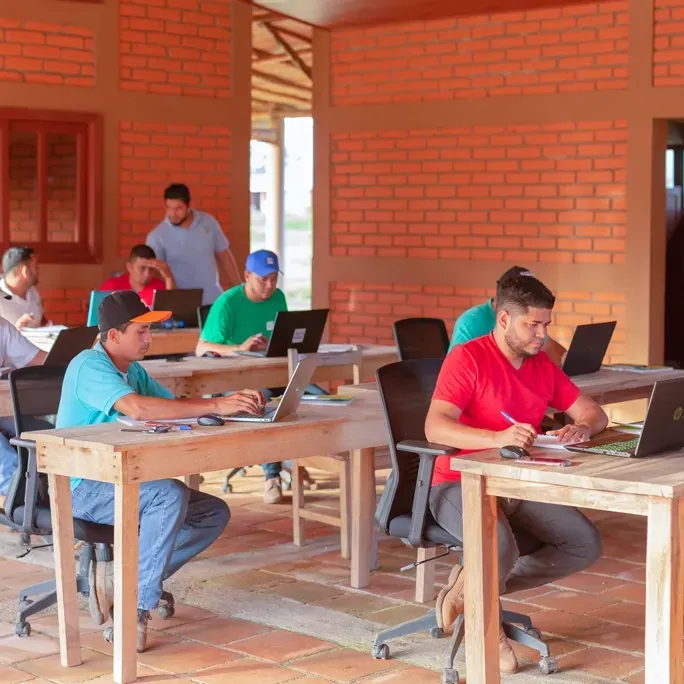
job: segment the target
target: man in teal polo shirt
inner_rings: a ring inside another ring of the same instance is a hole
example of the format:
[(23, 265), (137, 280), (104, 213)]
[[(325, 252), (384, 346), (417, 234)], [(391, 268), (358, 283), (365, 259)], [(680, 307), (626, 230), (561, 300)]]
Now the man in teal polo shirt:
[[(120, 415), (143, 421), (196, 417), (206, 413), (228, 414), (243, 410), (256, 415), (264, 408), (264, 398), (259, 391), (245, 390), (228, 396), (209, 399), (175, 399), (170, 391), (151, 378), (138, 362), (143, 359), (151, 343), (150, 324), (168, 319), (171, 312), (150, 311), (134, 291), (120, 291), (106, 297), (99, 306), (98, 315), (101, 342), (76, 356), (69, 365), (65, 375), (56, 423), (56, 428), (62, 428), (113, 422)], [(157, 607), (162, 595), (162, 583), (192, 558), (201, 553), (219, 537), (229, 521), (230, 513), (226, 503), (218, 498), (189, 488), (179, 480), (170, 479), (141, 483), (140, 490), (137, 650), (145, 651), (149, 613)], [(71, 482), (74, 517), (106, 525), (114, 525), (114, 489), (113, 484), (74, 478)], [(113, 602), (113, 562), (97, 560), (90, 568), (90, 612), (96, 624), (103, 624), (109, 616)]]
[[(464, 344), (470, 340), (490, 334), (494, 330), (496, 323), (496, 299), (494, 298), (466, 310), (456, 321), (452, 335), (449, 351), (456, 345)], [(547, 335), (542, 348), (557, 366), (561, 366), (567, 350), (560, 344)], [(532, 273), (524, 267), (514, 266), (504, 273), (497, 282), (497, 291), (507, 281), (521, 277), (533, 277)]]

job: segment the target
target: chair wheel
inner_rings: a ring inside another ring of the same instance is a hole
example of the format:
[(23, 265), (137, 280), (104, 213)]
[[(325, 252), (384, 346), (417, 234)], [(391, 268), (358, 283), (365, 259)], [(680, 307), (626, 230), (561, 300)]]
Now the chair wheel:
[(172, 604), (165, 604), (161, 605), (157, 608), (157, 612), (160, 618), (164, 620), (167, 620), (173, 617), (175, 613), (175, 606)]
[(549, 675), (555, 673), (559, 670), (558, 662), (555, 658), (547, 657), (543, 657), (539, 662), (539, 669), (542, 675)]
[(438, 627), (434, 627), (430, 629), (429, 634), (431, 638), (435, 639), (439, 639), (443, 637), (444, 636), (444, 632), (442, 628)]
[(453, 669), (449, 668), (445, 668), (442, 673), (441, 684), (459, 684), (459, 676), (457, 671)]
[(233, 486), (229, 483), (224, 483), (222, 487), (222, 492), (225, 494), (234, 492), (233, 491)]
[(387, 644), (380, 644), (378, 645), (374, 645), (372, 649), (372, 657), (375, 659), (388, 660), (390, 657), (390, 650)]
[(114, 643), (114, 628), (112, 627), (107, 627), (103, 632), (103, 638), (106, 642), (110, 643)]
[(541, 632), (538, 628), (532, 627), (525, 630), (525, 633), (533, 638), (541, 640), (542, 636)]
[(19, 637), (29, 637), (31, 633), (31, 626), (29, 622), (25, 622), (21, 623), (15, 623), (15, 634)]

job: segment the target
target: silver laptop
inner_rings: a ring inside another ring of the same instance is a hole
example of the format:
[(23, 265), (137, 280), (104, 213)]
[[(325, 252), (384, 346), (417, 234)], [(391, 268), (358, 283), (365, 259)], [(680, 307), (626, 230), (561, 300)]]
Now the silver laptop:
[(298, 363), (283, 395), (276, 407), (267, 406), (262, 414), (257, 416), (243, 411), (224, 417), (225, 422), (255, 422), (266, 423), (275, 422), (296, 412), (302, 397), (312, 377), (318, 361), (315, 356), (309, 356)]

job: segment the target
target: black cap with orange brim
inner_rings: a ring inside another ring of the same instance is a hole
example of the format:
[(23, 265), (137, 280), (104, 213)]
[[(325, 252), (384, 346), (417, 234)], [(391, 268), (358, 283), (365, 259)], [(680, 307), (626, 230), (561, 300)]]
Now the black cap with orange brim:
[(130, 322), (147, 324), (163, 322), (171, 318), (172, 312), (168, 311), (151, 311), (142, 301), (136, 291), (117, 291), (103, 299), (98, 308), (98, 328), (102, 333)]

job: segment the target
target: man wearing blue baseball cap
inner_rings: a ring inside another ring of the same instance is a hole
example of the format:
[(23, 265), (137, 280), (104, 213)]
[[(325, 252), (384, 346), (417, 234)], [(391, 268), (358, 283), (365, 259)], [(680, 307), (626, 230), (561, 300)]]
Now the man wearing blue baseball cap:
[[(245, 270), (245, 282), (221, 294), (211, 308), (203, 328), (196, 349), (196, 355), (201, 356), (207, 352), (223, 354), (239, 351), (264, 351), (273, 330), (276, 314), (287, 309), (285, 295), (277, 286), (278, 276), (280, 272), (278, 256), (269, 250), (259, 250), (248, 255)], [(281, 462), (262, 464), (266, 480), (264, 499), (265, 503), (280, 503), (282, 499), (280, 478)]]

